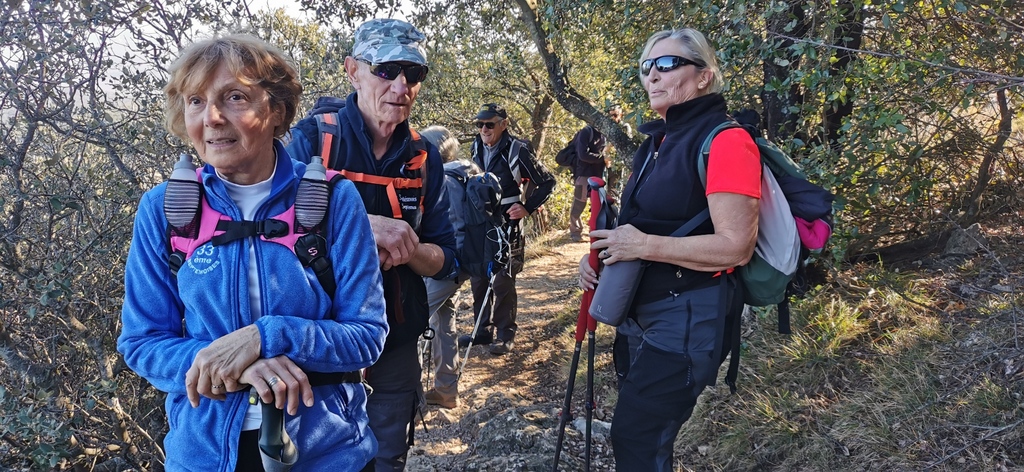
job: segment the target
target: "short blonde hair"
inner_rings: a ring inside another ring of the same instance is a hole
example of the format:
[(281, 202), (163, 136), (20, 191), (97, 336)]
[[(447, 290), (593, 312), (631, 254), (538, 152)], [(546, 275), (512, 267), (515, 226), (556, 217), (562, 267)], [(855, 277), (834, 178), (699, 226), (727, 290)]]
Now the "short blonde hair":
[[(722, 90), (724, 83), (717, 61), (715, 50), (709, 43), (703, 34), (691, 28), (682, 28), (684, 29), (665, 30), (654, 33), (647, 41), (638, 63), (640, 65), (645, 61), (656, 43), (665, 39), (675, 39), (682, 45), (690, 59), (702, 62), (707, 65), (703, 69), (711, 71), (713, 76), (710, 82), (709, 93), (717, 93)], [(640, 80), (644, 80), (642, 74)]]
[(274, 136), (279, 138), (287, 132), (296, 115), (302, 90), (295, 68), (279, 49), (251, 35), (235, 34), (194, 43), (185, 49), (169, 68), (170, 77), (164, 89), (167, 100), (165, 107), (165, 124), (168, 130), (183, 140), (188, 140), (184, 122), (185, 96), (208, 85), (218, 67), (224, 63), (242, 83), (251, 86), (260, 86), (268, 92), (271, 109), (281, 106), (283, 110), (283, 123), (274, 129)]

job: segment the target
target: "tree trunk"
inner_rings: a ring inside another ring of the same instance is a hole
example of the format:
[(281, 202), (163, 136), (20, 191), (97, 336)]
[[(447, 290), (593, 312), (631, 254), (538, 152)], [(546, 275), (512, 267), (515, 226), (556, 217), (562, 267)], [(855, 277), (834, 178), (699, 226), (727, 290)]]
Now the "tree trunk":
[(977, 181), (971, 193), (968, 208), (963, 219), (960, 223), (962, 227), (966, 227), (976, 222), (979, 218), (983, 195), (991, 178), (991, 168), (997, 155), (1001, 153), (1005, 144), (1011, 134), (1013, 113), (1009, 109), (1004, 88), (999, 88), (996, 93), (996, 100), (1000, 115), (996, 139), (986, 151), (979, 168)]
[(544, 63), (554, 98), (562, 107), (578, 118), (600, 130), (621, 154), (633, 156), (638, 146), (629, 138), (624, 129), (572, 88), (568, 80), (566, 68), (562, 64), (562, 60), (548, 40), (548, 34), (544, 29), (538, 16), (535, 4), (531, 4), (531, 0), (514, 0), (520, 8), (520, 18), (526, 25)]
[(554, 99), (551, 94), (547, 93), (547, 88), (543, 82), (532, 73), (530, 75), (535, 86), (534, 93), (534, 107), (531, 113), (532, 131), (532, 135), (530, 140), (534, 150), (539, 155), (543, 152), (546, 140), (548, 125), (553, 113)]
[[(841, 24), (836, 27), (833, 35), (836, 47), (835, 60), (829, 68), (830, 77), (843, 77), (844, 86), (850, 87), (849, 81), (846, 77), (849, 65), (856, 57), (853, 51), (860, 48), (862, 43), (864, 27), (861, 12), (852, 0), (842, 0), (837, 6), (844, 18)], [(837, 154), (843, 152), (839, 143), (842, 121), (852, 113), (855, 97), (848, 93), (844, 99), (835, 101), (824, 110), (824, 128), (830, 149)]]
[[(796, 124), (799, 113), (790, 110), (799, 110), (804, 101), (798, 83), (790, 83), (788, 90), (776, 89), (769, 90), (769, 84), (786, 84), (789, 79), (791, 71), (798, 68), (800, 61), (800, 55), (788, 52), (794, 43), (789, 37), (803, 38), (809, 30), (809, 25), (802, 6), (803, 2), (791, 0), (788, 2), (788, 9), (781, 13), (776, 13), (767, 19), (767, 42), (772, 45), (772, 49), (779, 52), (778, 57), (766, 59), (763, 64), (765, 90), (762, 94), (762, 101), (764, 105), (763, 123), (769, 139), (776, 140), (792, 137), (796, 129)], [(786, 30), (787, 25), (795, 19), (796, 24), (790, 32)]]

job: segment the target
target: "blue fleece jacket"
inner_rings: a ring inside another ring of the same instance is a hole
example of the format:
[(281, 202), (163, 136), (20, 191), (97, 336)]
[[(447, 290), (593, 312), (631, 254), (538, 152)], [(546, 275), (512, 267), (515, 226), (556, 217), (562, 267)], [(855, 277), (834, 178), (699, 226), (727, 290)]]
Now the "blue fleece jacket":
[[(311, 269), (304, 269), (289, 247), (249, 237), (218, 246), (207, 243), (197, 248), (173, 279), (168, 266), (167, 222), (162, 209), (166, 183), (144, 194), (138, 209), (125, 273), (125, 294), (118, 348), (130, 368), (167, 395), (165, 407), (170, 429), (164, 441), (167, 470), (234, 471), (238, 452), (238, 441), (247, 407), (248, 391), (229, 393), (223, 402), (202, 397), (198, 407), (191, 407), (186, 396), (185, 375), (198, 351), (220, 337), (253, 323), (247, 282), (249, 245), (255, 244), (263, 315), (255, 323), (261, 336), (261, 358), (284, 355), (308, 372), (350, 372), (372, 365), (381, 353), (387, 329), (378, 259), (370, 227), (358, 195), (350, 181), (340, 181), (333, 190), (326, 238), (337, 286), (333, 297), (323, 290)], [(300, 405), (297, 416), (286, 415), (286, 429), (299, 450), (299, 462), (293, 470), (359, 470), (375, 455), (377, 444), (368, 428), (365, 389), (357, 383), (314, 387), (315, 406)], [(256, 220), (280, 214), (291, 206), (306, 165), (290, 159), (282, 144), (275, 142), (278, 158), (271, 193), (258, 209)], [(212, 167), (204, 167), (201, 180), (211, 207), (237, 221), (242, 216)]]

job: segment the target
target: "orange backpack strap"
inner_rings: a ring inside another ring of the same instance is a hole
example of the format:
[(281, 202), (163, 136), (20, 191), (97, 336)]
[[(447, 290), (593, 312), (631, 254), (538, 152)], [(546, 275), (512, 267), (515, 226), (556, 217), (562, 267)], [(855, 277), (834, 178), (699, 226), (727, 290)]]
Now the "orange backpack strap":
[(410, 179), (384, 177), (376, 175), (350, 171), (346, 170), (340, 170), (341, 174), (346, 178), (354, 182), (360, 182), (384, 186), (386, 190), (392, 211), (392, 216), (397, 219), (402, 219), (402, 213), (400, 203), (396, 189), (396, 181), (405, 180)]
[(425, 211), (424, 203), (427, 189), (426, 171), (427, 172), (426, 162), (428, 155), (425, 142), (417, 131), (410, 127), (410, 132), (412, 139), (412, 143), (415, 154), (406, 164), (408, 170), (419, 171), (419, 177), (421, 181), (419, 203), (419, 210), (422, 215)]
[(406, 164), (406, 169), (411, 171), (420, 170), (426, 162), (427, 158), (427, 153), (426, 148), (419, 133), (410, 127), (410, 132), (415, 154)]
[(331, 156), (336, 154), (335, 146), (337, 145), (336, 133), (337, 133), (338, 116), (337, 112), (331, 112), (315, 115), (320, 135), (320, 157), (325, 168), (331, 169)]
[[(412, 151), (413, 156), (405, 162), (402, 169), (402, 177), (387, 177), (344, 169), (340, 170), (341, 175), (354, 182), (371, 184), (385, 187), (388, 198), (392, 216), (397, 219), (403, 219), (405, 215), (403, 214), (400, 193), (407, 194), (411, 189), (418, 192), (418, 210), (421, 216), (424, 210), (424, 198), (426, 190), (425, 178), (427, 155), (426, 147), (419, 133), (410, 127)], [(320, 135), (320, 150), (319, 154), (325, 167), (329, 169), (335, 168), (334, 164), (340, 143), (338, 135), (338, 114), (334, 112), (315, 115)], [(418, 221), (418, 217), (412, 219)]]

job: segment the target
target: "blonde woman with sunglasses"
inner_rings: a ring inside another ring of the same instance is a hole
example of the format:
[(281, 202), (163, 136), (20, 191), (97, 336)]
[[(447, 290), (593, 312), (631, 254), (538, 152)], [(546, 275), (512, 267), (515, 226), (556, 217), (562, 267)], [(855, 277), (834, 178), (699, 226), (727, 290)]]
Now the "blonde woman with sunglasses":
[[(719, 93), (724, 85), (714, 51), (702, 34), (690, 28), (657, 32), (649, 38), (639, 61), (641, 81), (648, 95), (651, 107), (662, 118), (643, 125), (638, 129), (648, 136), (634, 156), (631, 175), (625, 187), (618, 225), (615, 229), (590, 232), (604, 266), (641, 259), (646, 266), (617, 342), (628, 342), (628, 349), (615, 349), (629, 360), (619, 358), (620, 391), (610, 434), (618, 471), (673, 471), (673, 445), (681, 425), (690, 417), (700, 392), (716, 382), (718, 369), (733, 342), (743, 301), (732, 270), (750, 260), (756, 242), (761, 169), (757, 147), (744, 129), (727, 129), (713, 138), (707, 166), (707, 185), (702, 185), (697, 167), (701, 145), (715, 127), (728, 119), (725, 100)], [(594, 288), (600, 280), (583, 257), (580, 264), (581, 287)], [(688, 235), (676, 237), (672, 234), (692, 220), (698, 224)]]

